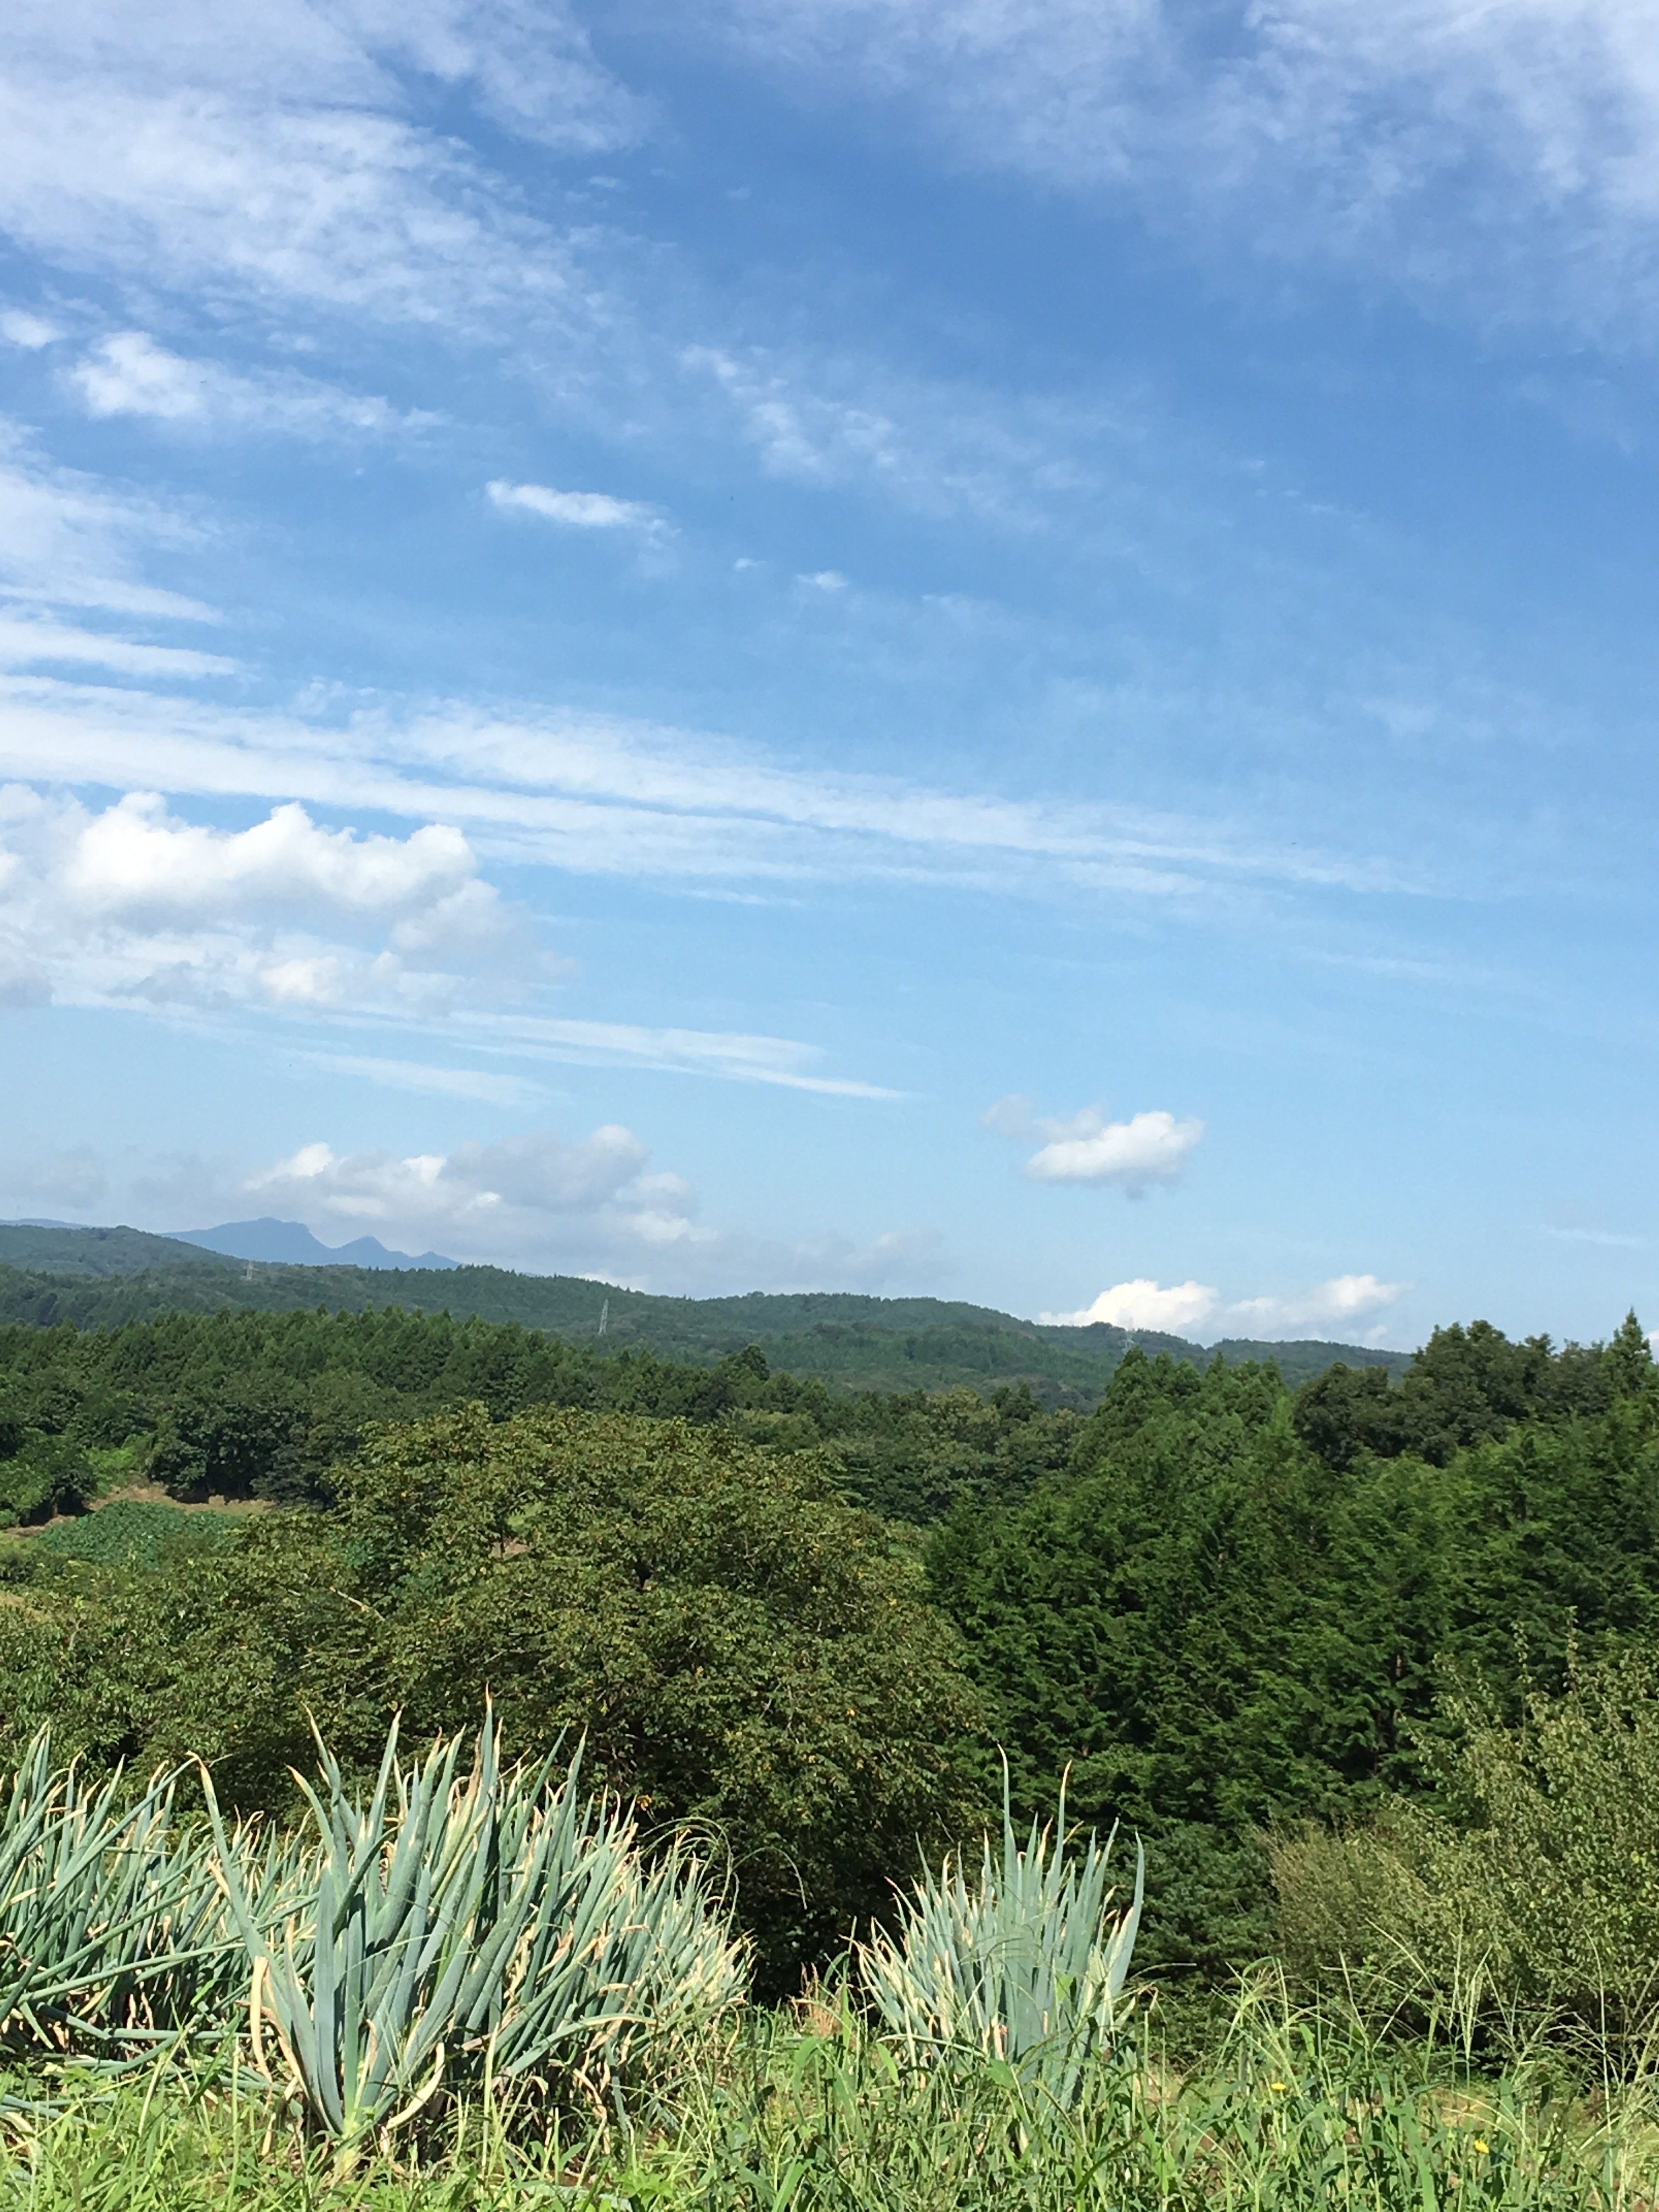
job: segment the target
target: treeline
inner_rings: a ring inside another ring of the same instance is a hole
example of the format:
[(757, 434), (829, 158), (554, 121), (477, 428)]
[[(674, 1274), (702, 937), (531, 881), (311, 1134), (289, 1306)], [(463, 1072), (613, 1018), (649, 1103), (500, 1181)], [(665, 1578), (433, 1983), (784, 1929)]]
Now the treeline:
[(391, 1310), (355, 1314), (320, 1312), (174, 1314), (108, 1330), (0, 1327), (0, 1519), (28, 1523), (82, 1510), (119, 1478), (151, 1480), (185, 1503), (220, 1498), (295, 1507), (330, 1503), (332, 1469), (351, 1456), (374, 1424), (413, 1420), (443, 1408), (477, 1402), (498, 1422), (540, 1404), (726, 1425), (764, 1449), (830, 1449), (847, 1489), (884, 1515), (911, 1522), (935, 1518), (964, 1487), (1010, 1494), (1065, 1468), (1080, 1418), (1068, 1411), (1045, 1412), (1027, 1390), (850, 1395), (817, 1379), (774, 1372), (753, 1346), (708, 1366), (665, 1360), (646, 1349), (605, 1355), (592, 1345), (569, 1345), (517, 1326)]
[(957, 1626), (994, 1739), (1008, 1751), (1022, 1804), (1050, 1803), (1064, 1774), (1079, 1819), (1132, 1823), (1147, 1839), (1158, 1909), (1148, 1934), (1156, 1954), (1212, 1968), (1273, 1948), (1267, 1833), (1304, 1816), (1346, 1822), (1425, 1781), (1424, 1745), (1442, 1697), (1461, 1680), (1482, 1681), (1513, 1714), (1525, 1685), (1558, 1686), (1571, 1650), (1659, 1637), (1659, 1390), (1647, 1344), (1632, 1316), (1604, 1349), (1512, 1342), (1486, 1324), (1437, 1331), (1401, 1384), (1338, 1368), (1292, 1396), (1271, 1370), (1208, 1370), (1129, 1357), (1075, 1442), (1067, 1476), (1022, 1500), (959, 1502), (934, 1534), (928, 1553), (931, 1594)]
[(668, 1297), (576, 1277), (523, 1274), (489, 1266), (379, 1270), (338, 1265), (243, 1264), (166, 1237), (130, 1229), (0, 1224), (0, 1323), (112, 1328), (172, 1313), (316, 1310), (357, 1314), (392, 1306), (414, 1313), (507, 1323), (609, 1351), (648, 1351), (670, 1362), (708, 1365), (755, 1344), (775, 1368), (833, 1382), (847, 1390), (890, 1394), (965, 1386), (981, 1395), (1024, 1385), (1047, 1407), (1091, 1409), (1132, 1341), (1182, 1359), (1219, 1356), (1233, 1365), (1271, 1357), (1292, 1384), (1311, 1379), (1337, 1362), (1404, 1371), (1411, 1355), (1313, 1340), (1268, 1345), (1224, 1340), (1210, 1356), (1179, 1337), (1127, 1331), (1101, 1322), (1081, 1328), (1039, 1323), (962, 1302), (841, 1293), (756, 1293), (715, 1298)]
[(1659, 1644), (1659, 1381), (1633, 1316), (1604, 1347), (1516, 1344), (1483, 1324), (1437, 1331), (1401, 1382), (1339, 1367), (1292, 1392), (1275, 1369), (1127, 1355), (1092, 1414), (1046, 1411), (1022, 1392), (854, 1397), (769, 1369), (752, 1349), (708, 1368), (561, 1344), (516, 1328), (388, 1313), (182, 1316), (106, 1332), (0, 1330), (0, 1495), (37, 1517), (64, 1493), (27, 1492), (46, 1477), (89, 1491), (149, 1474), (183, 1501), (210, 1493), (264, 1504), (221, 1544), (60, 1546), (61, 1524), (11, 1546), (0, 1617), (0, 1729), (15, 1738), (47, 1714), (94, 1763), (204, 1753), (240, 1807), (280, 1802), (318, 1717), (343, 1753), (369, 1758), (395, 1709), (422, 1729), (470, 1724), (489, 1690), (520, 1749), (585, 1730), (602, 1774), (664, 1822), (691, 1820), (726, 1838), (744, 1908), (781, 1984), (915, 1868), (915, 1841), (962, 1834), (996, 1796), (1005, 1750), (1021, 1815), (1051, 1810), (1063, 1776), (1076, 1818), (1138, 1828), (1149, 1850), (1146, 1959), (1212, 1976), (1274, 1942), (1268, 1838), (1309, 1817), (1343, 1825), (1432, 1784), (1425, 1760), (1457, 1680), (1481, 1683), (1501, 1716), (1565, 1679), (1572, 1653)]

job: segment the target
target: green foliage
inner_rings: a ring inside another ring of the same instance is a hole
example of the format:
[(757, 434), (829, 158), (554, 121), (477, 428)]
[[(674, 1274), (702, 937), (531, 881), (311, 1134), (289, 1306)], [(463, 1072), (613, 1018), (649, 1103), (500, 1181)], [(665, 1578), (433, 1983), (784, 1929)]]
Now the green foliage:
[[(1149, 1912), (1142, 1956), (1218, 1981), (1272, 1942), (1272, 1893), (1261, 1832), (1299, 1818), (1351, 1822), (1392, 1793), (1421, 1791), (1418, 1747), (1452, 1668), (1485, 1682), (1510, 1717), (1518, 1711), (1517, 1627), (1540, 1686), (1559, 1685), (1570, 1651), (1659, 1636), (1659, 1385), (1633, 1317), (1604, 1349), (1511, 1343), (1485, 1323), (1438, 1332), (1403, 1384), (1340, 1368), (1292, 1394), (1276, 1368), (1127, 1354), (1089, 1416), (1022, 1388), (860, 1395), (780, 1370), (755, 1343), (698, 1365), (606, 1344), (657, 1310), (619, 1292), (607, 1339), (559, 1344), (522, 1327), (401, 1310), (179, 1313), (112, 1330), (0, 1328), (0, 1480), (35, 1516), (148, 1468), (178, 1495), (277, 1505), (210, 1558), (207, 1535), (131, 1533), (125, 1507), (87, 1514), (7, 1547), (0, 1625), (0, 1720), (15, 1745), (47, 1715), (94, 1761), (209, 1756), (229, 1803), (289, 1805), (315, 1712), (354, 1779), (372, 1775), (393, 1711), (424, 1732), (474, 1726), (492, 1689), (516, 1756), (585, 1729), (600, 1778), (644, 1800), (647, 1816), (718, 1826), (772, 1985), (882, 1906), (892, 1873), (983, 1814), (1006, 1745), (1019, 1820), (1051, 1805), (1066, 1770), (1075, 1815), (1103, 1832), (1120, 1818), (1147, 1839)], [(726, 1327), (770, 1315), (787, 1346), (872, 1322), (833, 1300), (723, 1301)], [(975, 1310), (896, 1304), (888, 1322), (969, 1331)], [(601, 1286), (503, 1277), (525, 1296), (599, 1299)], [(714, 1328), (703, 1307), (668, 1300), (663, 1327)], [(50, 1462), (75, 1478), (55, 1493), (38, 1480)]]
[[(672, 1364), (643, 1349), (616, 1352), (548, 1341), (519, 1327), (395, 1311), (174, 1315), (104, 1333), (0, 1327), (0, 1515), (14, 1462), (21, 1518), (77, 1510), (91, 1492), (99, 1455), (122, 1449), (126, 1474), (141, 1469), (180, 1499), (252, 1498), (283, 1504), (327, 1503), (332, 1468), (354, 1454), (371, 1426), (477, 1401), (501, 1420), (537, 1404), (555, 1403), (727, 1426), (763, 1448), (785, 1452), (823, 1446), (836, 1453), (846, 1486), (865, 1503), (902, 1519), (928, 1520), (964, 1492), (1019, 1492), (1064, 1468), (1079, 1427), (1075, 1413), (1045, 1412), (1027, 1389), (999, 1390), (988, 1403), (967, 1391), (856, 1396), (772, 1369), (753, 1346), (707, 1366)], [(52, 1502), (38, 1479), (44, 1456), (58, 1458), (76, 1477)]]
[(889, 1875), (926, 1842), (949, 1841), (976, 1804), (963, 1747), (977, 1717), (953, 1634), (921, 1599), (919, 1569), (893, 1551), (884, 1524), (847, 1506), (819, 1459), (761, 1451), (726, 1430), (551, 1409), (495, 1425), (477, 1407), (376, 1435), (342, 1476), (332, 1511), (254, 1516), (230, 1547), (103, 1589), (42, 1583), (0, 1611), (0, 1711), (17, 1731), (52, 1715), (65, 1743), (98, 1758), (208, 1759), (222, 1797), (245, 1811), (290, 1804), (289, 1769), (307, 1764), (313, 1715), (352, 1778), (373, 1774), (394, 1711), (421, 1735), (476, 1726), (489, 1692), (514, 1754), (540, 1755), (571, 1731), (586, 1734), (594, 1776), (636, 1801), (651, 1823), (696, 1824), (719, 1835), (771, 1978), (786, 1978), (884, 1899)]
[(131, 2082), (70, 2077), (37, 2103), (28, 2085), (0, 2116), (0, 2212), (536, 2212), (658, 2207), (664, 2212), (1625, 2212), (1652, 2203), (1659, 2183), (1648, 2083), (1588, 2106), (1525, 2072), (1473, 2082), (1440, 2051), (1379, 2053), (1340, 2019), (1288, 2012), (1267, 1992), (1250, 1993), (1212, 2047), (1177, 2078), (1160, 2066), (1155, 2045), (1091, 2069), (1069, 2110), (997, 2064), (910, 2070), (843, 2019), (815, 2033), (769, 2015), (754, 2020), (731, 2054), (686, 2078), (671, 2111), (578, 2131), (496, 2103), (459, 2112), (423, 2145), (403, 2137), (345, 2167), (325, 2141), (303, 2140), (259, 2081), (223, 2066), (211, 2073), (169, 2068)]
[(33, 1549), (58, 1557), (116, 1569), (155, 1569), (179, 1554), (216, 1549), (234, 1540), (240, 1523), (240, 1516), (222, 1512), (197, 1513), (149, 1499), (116, 1498), (92, 1511), (42, 1529), (31, 1541)]
[(316, 1835), (304, 1887), (276, 1942), (241, 1880), (239, 1860), (210, 1791), (210, 1810), (228, 1898), (252, 1963), (256, 2061), (264, 2062), (258, 2021), (270, 2013), (289, 2077), (317, 2124), (346, 2149), (410, 2123), (441, 2093), (452, 2097), (473, 2076), (615, 2097), (648, 2065), (660, 2074), (670, 2055), (706, 2036), (741, 2001), (745, 1960), (701, 1869), (678, 1852), (642, 1868), (633, 1826), (616, 1806), (582, 1796), (579, 1758), (556, 1780), (549, 1761), (532, 1771), (501, 1769), (494, 1717), (487, 1716), (463, 1772), (461, 1737), (438, 1741), (417, 1765), (399, 1765), (393, 1724), (368, 1802), (354, 1800), (337, 1762), (321, 1744), (323, 1791), (305, 1785)]
[(1345, 1837), (1316, 1830), (1279, 1840), (1273, 1854), (1284, 1938), (1290, 1955), (1304, 1972), (1347, 1966), (1363, 1972), (1388, 2002), (1405, 1997), (1419, 2010), (1461, 2005), (1516, 2026), (1569, 2014), (1599, 2037), (1626, 2044), (1659, 2027), (1659, 1658), (1628, 1650), (1571, 1668), (1560, 1694), (1530, 1693), (1520, 1724), (1509, 1726), (1487, 1692), (1464, 1691), (1444, 1702), (1450, 1741), (1435, 1747), (1436, 1798), (1390, 1802), (1375, 1823)]
[(1569, 1346), (1558, 1354), (1544, 1336), (1514, 1343), (1486, 1322), (1437, 1329), (1397, 1385), (1383, 1370), (1334, 1364), (1300, 1393), (1295, 1418), (1297, 1432), (1328, 1465), (1342, 1471), (1364, 1454), (1393, 1458), (1407, 1453), (1437, 1466), (1447, 1466), (1460, 1450), (1502, 1436), (1519, 1422), (1553, 1424), (1604, 1413), (1616, 1400), (1640, 1395), (1652, 1376), (1652, 1356), (1632, 1312), (1607, 1347)]
[[(1440, 1468), (1409, 1452), (1310, 1449), (1309, 1405), (1330, 1407), (1326, 1382), (1290, 1399), (1271, 1370), (1192, 1367), (1130, 1356), (1079, 1437), (1069, 1476), (1002, 1506), (982, 1496), (957, 1505), (934, 1530), (927, 1553), (933, 1592), (961, 1627), (995, 1738), (1009, 1747), (1017, 1806), (1027, 1817), (1050, 1802), (1068, 1765), (1077, 1815), (1103, 1826), (1120, 1817), (1147, 1838), (1150, 1959), (1217, 1972), (1271, 1945), (1271, 1892), (1258, 1832), (1297, 1815), (1353, 1819), (1389, 1791), (1420, 1788), (1416, 1732), (1432, 1729), (1449, 1667), (1483, 1678), (1512, 1713), (1522, 1692), (1514, 1640), (1519, 1629), (1540, 1684), (1559, 1682), (1576, 1635), (1589, 1650), (1659, 1630), (1659, 1407), (1639, 1330), (1604, 1353), (1513, 1346), (1481, 1328), (1437, 1337), (1440, 1351), (1391, 1396), (1413, 1401), (1425, 1432), (1481, 1431)], [(1528, 1376), (1534, 1410), (1493, 1413), (1503, 1376)], [(1472, 1416), (1471, 1371), (1492, 1371)]]
[(1115, 1917), (1110, 1916), (1109, 1862), (1114, 1836), (1103, 1844), (1091, 1832), (1079, 1852), (1066, 1831), (1064, 1797), (1052, 1829), (1033, 1825), (1023, 1849), (1014, 1826), (1005, 1779), (1000, 1856), (986, 1833), (975, 1879), (960, 1855), (937, 1870), (929, 1866), (902, 1899), (896, 1934), (880, 1929), (855, 1951), (860, 1978), (882, 2027), (913, 2066), (964, 2055), (1001, 2062), (1064, 2107), (1074, 2103), (1091, 2062), (1111, 2048), (1140, 1916), (1145, 1861), (1138, 1850), (1133, 1897)]

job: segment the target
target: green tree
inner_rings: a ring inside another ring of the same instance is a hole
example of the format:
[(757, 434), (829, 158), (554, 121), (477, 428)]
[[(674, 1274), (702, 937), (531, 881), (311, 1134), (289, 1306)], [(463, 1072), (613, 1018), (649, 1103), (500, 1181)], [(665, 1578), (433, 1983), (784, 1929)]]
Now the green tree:
[(207, 1756), (228, 1800), (248, 1807), (282, 1802), (289, 1764), (305, 1765), (311, 1716), (340, 1753), (369, 1765), (394, 1709), (415, 1733), (471, 1725), (493, 1696), (512, 1748), (532, 1753), (574, 1731), (586, 1735), (592, 1770), (663, 1824), (702, 1823), (728, 1847), (742, 1910), (779, 1984), (853, 1921), (886, 1905), (889, 1879), (959, 1831), (979, 1805), (962, 1749), (978, 1713), (953, 1631), (925, 1601), (916, 1566), (892, 1552), (884, 1523), (846, 1505), (820, 1456), (767, 1454), (722, 1429), (550, 1408), (497, 1425), (475, 1406), (411, 1426), (381, 1428), (338, 1478), (332, 1511), (260, 1516), (235, 1544), (176, 1571), (109, 1581), (91, 1598), (35, 1589), (26, 1615), (0, 1613), (0, 1705), (17, 1731), (50, 1708), (68, 1740), (105, 1755)]

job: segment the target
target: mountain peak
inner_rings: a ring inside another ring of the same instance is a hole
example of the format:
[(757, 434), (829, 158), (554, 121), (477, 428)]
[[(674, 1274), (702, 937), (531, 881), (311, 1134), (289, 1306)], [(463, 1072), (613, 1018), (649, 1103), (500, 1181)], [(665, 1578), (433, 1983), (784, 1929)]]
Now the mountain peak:
[(168, 1232), (174, 1240), (234, 1258), (268, 1264), (352, 1267), (371, 1269), (452, 1269), (459, 1263), (433, 1251), (414, 1256), (384, 1246), (377, 1238), (365, 1235), (339, 1247), (326, 1246), (305, 1224), (264, 1217), (191, 1231)]

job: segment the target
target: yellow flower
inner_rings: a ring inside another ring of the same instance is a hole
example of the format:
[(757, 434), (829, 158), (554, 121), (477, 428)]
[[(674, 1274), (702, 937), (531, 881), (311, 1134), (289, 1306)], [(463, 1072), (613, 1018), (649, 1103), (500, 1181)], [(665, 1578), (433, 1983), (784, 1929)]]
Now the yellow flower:
[(1269, 2084), (1272, 2092), (1275, 2094), (1285, 2094), (1288, 2085), (1282, 2081), (1275, 2080)]
[(1484, 2156), (1489, 2153), (1489, 2145), (1486, 2140), (1478, 2136), (1474, 2139), (1473, 2147), (1476, 2153)]

